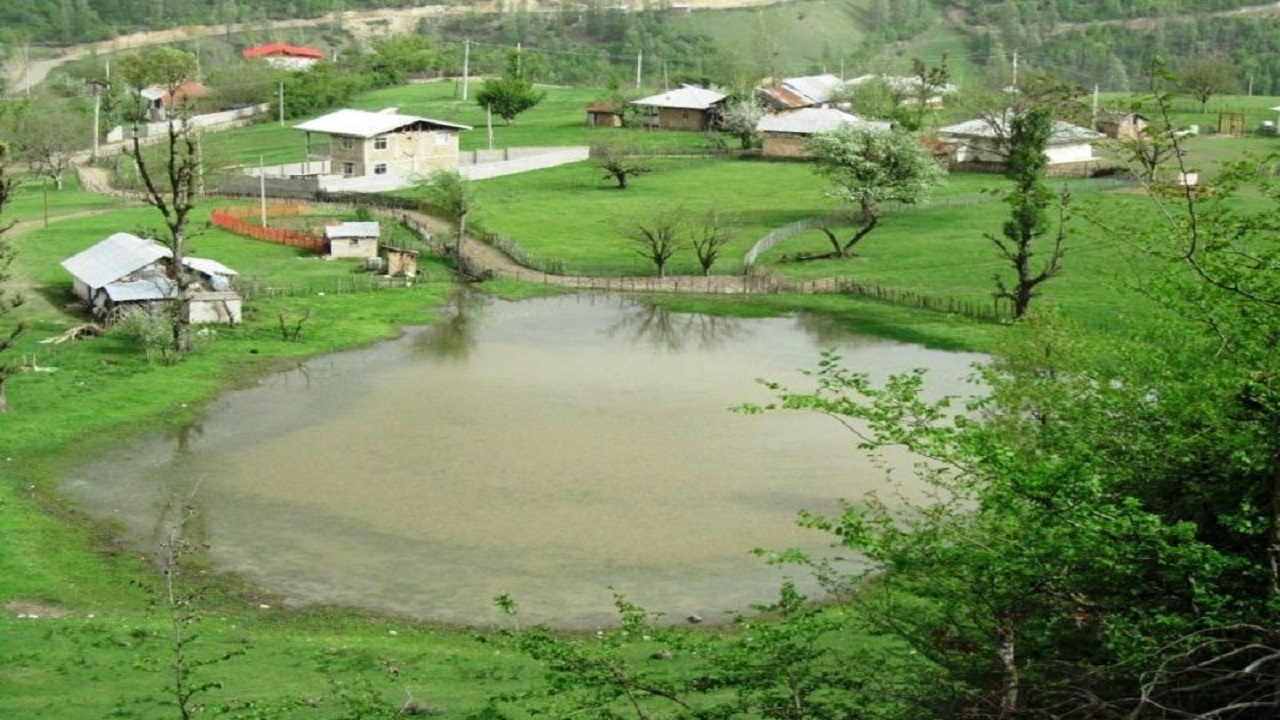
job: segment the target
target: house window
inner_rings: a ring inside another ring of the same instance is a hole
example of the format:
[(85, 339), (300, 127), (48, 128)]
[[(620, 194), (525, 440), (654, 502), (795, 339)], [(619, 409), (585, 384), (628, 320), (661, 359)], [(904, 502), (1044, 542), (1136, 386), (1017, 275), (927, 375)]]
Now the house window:
[(450, 133), (442, 131), (435, 133), (435, 141), (437, 146), (447, 145), (449, 143)]
[(681, 114), (682, 119), (689, 119), (689, 112), (688, 110), (684, 110)]
[(386, 136), (380, 136), (374, 138), (374, 148), (378, 150), (386, 150), (388, 143)]
[(353, 162), (342, 162), (342, 172), (343, 176), (349, 177), (355, 175), (355, 166)]
[(348, 150), (354, 148), (354, 143), (353, 139), (349, 138), (341, 138), (340, 145), (343, 149), (347, 149)]
[(374, 166), (374, 175), (383, 175), (387, 173), (387, 165), (384, 163), (379, 163)]

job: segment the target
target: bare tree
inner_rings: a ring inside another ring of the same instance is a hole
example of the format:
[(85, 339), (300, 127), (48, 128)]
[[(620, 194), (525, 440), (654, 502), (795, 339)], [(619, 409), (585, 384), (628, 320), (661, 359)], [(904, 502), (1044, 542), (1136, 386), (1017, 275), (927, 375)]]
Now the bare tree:
[(659, 277), (665, 277), (665, 269), (670, 260), (681, 247), (686, 225), (686, 213), (682, 207), (659, 212), (647, 219), (636, 221), (627, 234), (638, 254), (653, 263)]
[[(185, 266), (185, 252), (190, 216), (196, 207), (202, 179), (202, 169), (199, 131), (190, 121), (192, 113), (191, 100), (183, 90), (185, 85), (196, 76), (197, 62), (194, 55), (168, 47), (158, 46), (121, 57), (118, 62), (120, 75), (135, 94), (129, 118), (133, 134), (124, 151), (134, 162), (145, 202), (158, 210), (163, 218), (167, 236), (163, 240), (171, 252), (168, 275), (177, 288), (178, 310), (173, 316), (173, 343), (176, 351), (180, 356), (189, 352), (189, 307), (192, 283)], [(145, 151), (143, 134), (152, 106), (143, 93), (148, 87), (162, 92), (161, 104), (168, 98), (168, 107), (164, 108), (164, 134), (159, 143), (159, 153), (156, 157)]]
[(605, 173), (603, 179), (616, 181), (618, 189), (626, 189), (628, 185), (628, 178), (646, 174), (653, 171), (648, 152), (634, 145), (613, 141), (601, 141), (591, 144), (590, 155), (595, 165)]
[[(9, 278), (9, 268), (14, 257), (14, 248), (2, 234), (12, 227), (12, 223), (0, 224), (0, 317), (7, 315), (22, 302), (21, 296), (10, 292), (5, 288)], [(5, 386), (6, 380), (20, 369), (20, 365), (3, 360), (3, 353), (13, 347), (19, 337), (26, 329), (25, 323), (19, 322), (7, 329), (0, 328), (0, 413), (6, 412), (8, 408)], [(0, 142), (0, 217), (5, 207), (12, 199), (16, 186), (16, 181), (6, 175), (8, 157), (8, 147)]]
[(712, 268), (720, 256), (722, 250), (734, 237), (728, 218), (712, 207), (704, 215), (701, 222), (690, 229), (690, 243), (695, 253), (704, 276), (709, 276)]

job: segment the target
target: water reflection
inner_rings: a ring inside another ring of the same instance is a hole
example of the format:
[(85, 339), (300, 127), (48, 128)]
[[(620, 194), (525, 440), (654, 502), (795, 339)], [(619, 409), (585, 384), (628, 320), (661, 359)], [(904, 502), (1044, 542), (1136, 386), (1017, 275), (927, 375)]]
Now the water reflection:
[(415, 329), (398, 341), (309, 361), (300, 369), (264, 378), (257, 388), (226, 394), (192, 429), (143, 437), (65, 478), (64, 489), (93, 512), (120, 520), (138, 547), (153, 548), (186, 504), (199, 508), (193, 529), (210, 543), (215, 562), (297, 602), (341, 603), (463, 623), (496, 621), (490, 598), (510, 591), (532, 618), (567, 625), (590, 625), (611, 618), (611, 586), (648, 608), (680, 618), (693, 611), (705, 617), (772, 598), (781, 574), (748, 554), (754, 547), (821, 546), (826, 540), (795, 528), (796, 511), (834, 512), (841, 497), (853, 500), (883, 484), (883, 473), (854, 450), (852, 439), (836, 423), (812, 414), (740, 416), (727, 407), (769, 399), (753, 378), (764, 376), (803, 387), (796, 370), (814, 365), (820, 350), (834, 346), (856, 369), (880, 374), (927, 364), (940, 388), (959, 391), (975, 357), (831, 332), (824, 327), (820, 343), (796, 319), (730, 320), (657, 311), (625, 301), (590, 296), (504, 303), (473, 295), (454, 297), (448, 328)]

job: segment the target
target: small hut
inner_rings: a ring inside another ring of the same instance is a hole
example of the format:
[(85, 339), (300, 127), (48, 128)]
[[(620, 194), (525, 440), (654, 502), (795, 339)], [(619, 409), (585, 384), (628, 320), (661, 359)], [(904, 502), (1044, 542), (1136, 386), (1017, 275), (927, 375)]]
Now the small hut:
[(414, 277), (418, 275), (419, 269), (418, 264), (419, 252), (412, 249), (384, 246), (380, 252), (384, 262), (385, 271), (388, 276), (399, 277)]
[(361, 259), (377, 257), (380, 234), (380, 224), (375, 221), (364, 221), (360, 222), (346, 222), (325, 226), (324, 233), (329, 245), (329, 256), (336, 259)]

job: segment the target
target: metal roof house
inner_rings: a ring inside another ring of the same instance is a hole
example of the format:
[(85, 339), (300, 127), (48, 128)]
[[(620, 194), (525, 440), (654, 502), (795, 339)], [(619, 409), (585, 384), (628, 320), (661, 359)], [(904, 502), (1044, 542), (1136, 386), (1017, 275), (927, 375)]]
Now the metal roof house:
[[(405, 177), (438, 169), (457, 168), (459, 161), (459, 131), (470, 130), (470, 126), (415, 116), (398, 114), (392, 109), (377, 112), (349, 109), (343, 109), (297, 125), (293, 128), (306, 133), (307, 153), (309, 158), (329, 161), (329, 172), (347, 177), (371, 177), (387, 175)], [(328, 147), (312, 145), (315, 135), (327, 137)]]
[[(110, 320), (131, 309), (140, 307), (150, 309), (178, 298), (178, 287), (167, 272), (171, 250), (153, 241), (122, 232), (113, 235), (60, 263), (72, 275), (72, 292), (88, 306), (95, 316)], [(237, 324), (241, 316), (241, 298), (232, 288), (236, 271), (210, 259), (186, 257), (183, 264), (196, 288), (187, 302), (190, 322)]]
[(775, 85), (758, 89), (757, 96), (767, 105), (773, 109), (780, 111), (818, 106), (831, 101), (833, 95), (844, 83), (838, 76), (831, 74), (818, 75), (784, 79)]
[(360, 259), (377, 257), (380, 235), (380, 223), (372, 221), (346, 222), (325, 226), (324, 235), (329, 245), (329, 256), (333, 258), (355, 258)]
[(875, 131), (886, 132), (890, 130), (890, 123), (881, 121), (866, 121), (859, 117), (834, 108), (804, 108), (796, 110), (768, 115), (758, 122), (756, 130), (763, 136), (762, 155), (774, 157), (806, 157), (805, 142), (812, 135), (827, 132), (831, 132), (848, 125), (867, 128)]
[(632, 101), (632, 105), (638, 106), (641, 110), (643, 123), (660, 129), (685, 130), (702, 130), (711, 129), (717, 120), (720, 106), (727, 96), (719, 91), (690, 85), (685, 85), (678, 89)]
[[(975, 119), (937, 129), (937, 136), (951, 146), (951, 163), (984, 163), (1003, 166), (1008, 154), (1009, 125), (1010, 116), (1006, 114), (1001, 116)], [(1046, 152), (1050, 166), (1077, 163), (1094, 162), (1093, 143), (1106, 137), (1101, 133), (1061, 121), (1054, 121)]]

